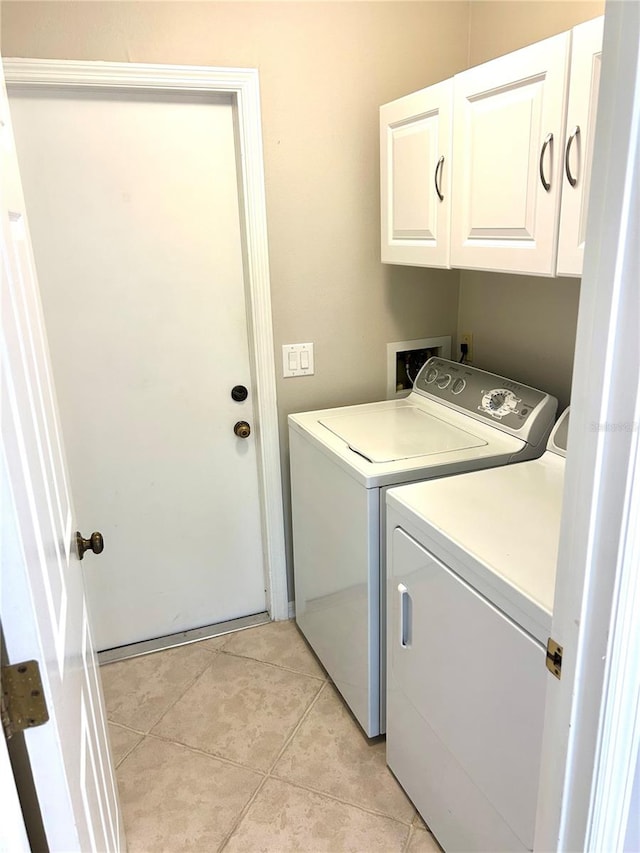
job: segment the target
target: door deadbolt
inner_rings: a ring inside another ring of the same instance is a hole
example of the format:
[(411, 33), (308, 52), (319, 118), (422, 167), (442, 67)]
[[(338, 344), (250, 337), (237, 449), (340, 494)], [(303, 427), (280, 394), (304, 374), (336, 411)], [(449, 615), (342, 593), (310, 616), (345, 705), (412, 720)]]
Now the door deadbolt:
[(251, 428), (249, 424), (245, 421), (238, 421), (234, 426), (234, 431), (235, 435), (239, 437), (244, 439), (248, 438), (251, 432)]
[(84, 539), (79, 531), (76, 532), (76, 541), (79, 560), (82, 560), (84, 556), (85, 551), (90, 550), (96, 554), (100, 554), (104, 548), (104, 542), (102, 534), (98, 532), (93, 532), (90, 538)]
[(234, 401), (238, 402), (242, 402), (246, 400), (248, 396), (248, 391), (246, 387), (242, 385), (237, 385), (232, 388), (231, 392), (231, 396)]

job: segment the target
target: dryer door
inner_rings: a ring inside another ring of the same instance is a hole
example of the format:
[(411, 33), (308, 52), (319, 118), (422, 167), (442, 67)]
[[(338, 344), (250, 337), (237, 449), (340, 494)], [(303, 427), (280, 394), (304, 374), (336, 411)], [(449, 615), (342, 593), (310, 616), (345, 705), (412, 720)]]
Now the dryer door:
[(446, 850), (487, 851), (532, 849), (544, 712), (546, 676), (544, 648), (402, 530), (392, 528), (387, 596), (387, 762), (443, 846)]

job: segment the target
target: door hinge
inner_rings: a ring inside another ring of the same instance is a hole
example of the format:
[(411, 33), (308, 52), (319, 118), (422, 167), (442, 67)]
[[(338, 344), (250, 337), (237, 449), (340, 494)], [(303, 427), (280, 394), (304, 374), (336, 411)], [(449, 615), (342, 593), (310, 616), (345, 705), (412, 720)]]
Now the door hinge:
[(49, 716), (40, 675), (38, 662), (34, 660), (1, 667), (2, 683), (2, 692), (0, 698), (2, 725), (7, 739), (28, 728), (42, 725), (48, 721)]
[(549, 638), (547, 643), (546, 656), (546, 665), (549, 670), (556, 678), (560, 679), (561, 677), (563, 651), (563, 647), (551, 638)]

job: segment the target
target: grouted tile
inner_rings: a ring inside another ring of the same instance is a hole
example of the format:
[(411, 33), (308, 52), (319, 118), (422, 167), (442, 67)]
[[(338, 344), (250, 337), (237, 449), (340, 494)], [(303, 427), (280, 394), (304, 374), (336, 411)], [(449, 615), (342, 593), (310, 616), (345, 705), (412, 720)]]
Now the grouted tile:
[(434, 837), (428, 830), (414, 827), (406, 849), (406, 853), (442, 853), (442, 849), (439, 845)]
[(186, 645), (101, 666), (100, 671), (109, 720), (146, 733), (194, 679), (215, 659), (212, 654), (193, 645)]
[(318, 679), (249, 659), (220, 654), (153, 729), (154, 733), (265, 772), (274, 761), (288, 738), (323, 685)]
[(353, 806), (275, 779), (269, 778), (259, 792), (224, 848), (225, 853), (268, 853), (286, 853), (290, 851), (307, 851), (311, 853), (361, 853), (365, 851), (369, 853), (401, 853), (410, 828), (392, 819), (365, 811)]
[(415, 816), (415, 809), (386, 765), (385, 744), (383, 739), (367, 740), (331, 685), (327, 686), (298, 730), (274, 768), (273, 773), (277, 777), (330, 795), (362, 807), (378, 811), (410, 824)]
[(142, 739), (144, 735), (110, 722), (108, 725), (110, 743), (114, 764), (117, 766), (126, 756)]
[(129, 853), (162, 853), (192, 853), (196, 851), (214, 851), (229, 833), (264, 777), (250, 770), (233, 766), (207, 755), (195, 752), (181, 745), (169, 743), (148, 736), (123, 762), (117, 772), (118, 783)]
[(309, 675), (325, 679), (326, 673), (310, 648), (293, 620), (273, 622), (248, 630), (242, 631), (232, 634), (223, 649), (227, 653), (243, 656), (285, 667)]

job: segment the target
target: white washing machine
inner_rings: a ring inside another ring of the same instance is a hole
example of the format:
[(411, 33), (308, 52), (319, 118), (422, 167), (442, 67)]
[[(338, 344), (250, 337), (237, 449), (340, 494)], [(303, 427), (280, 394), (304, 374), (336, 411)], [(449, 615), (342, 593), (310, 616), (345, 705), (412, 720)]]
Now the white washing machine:
[(385, 492), (391, 486), (536, 458), (542, 453), (555, 416), (558, 401), (543, 392), (467, 365), (433, 357), (421, 368), (410, 395), (404, 399), (289, 415), (296, 621), (368, 736), (383, 733), (385, 724)]
[(387, 762), (446, 852), (457, 851), (512, 851), (533, 849), (546, 687), (550, 676), (546, 668), (546, 642), (550, 636), (561, 513), (568, 423), (568, 409), (553, 430), (544, 456), (531, 462), (394, 489), (388, 492)]

